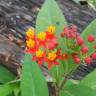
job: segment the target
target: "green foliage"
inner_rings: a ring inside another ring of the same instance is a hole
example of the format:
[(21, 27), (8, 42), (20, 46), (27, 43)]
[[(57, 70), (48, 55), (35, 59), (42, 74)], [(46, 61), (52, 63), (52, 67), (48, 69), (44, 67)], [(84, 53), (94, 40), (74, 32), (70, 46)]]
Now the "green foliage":
[(22, 71), (21, 86), (21, 96), (48, 96), (48, 90), (46, 82), (44, 77), (39, 67), (36, 62), (32, 62), (31, 57), (32, 59), (31, 55), (27, 54), (26, 53), (24, 60)]
[(87, 0), (90, 6), (96, 11), (96, 0)]
[(96, 9), (96, 0), (72, 0), (78, 4), (81, 2), (79, 1), (86, 1), (95, 11)]
[(60, 45), (60, 47), (63, 47), (66, 48), (63, 46), (62, 45), (64, 41), (60, 38), (59, 39), (60, 36), (60, 34), (63, 30), (65, 25), (66, 27), (67, 23), (62, 13), (55, 0), (45, 0), (45, 2), (42, 7), (37, 17), (36, 24), (36, 32), (38, 33), (44, 31), (46, 31), (47, 27), (51, 25), (57, 26), (56, 27), (56, 35), (58, 36)]
[(0, 66), (0, 83), (6, 83), (10, 81), (15, 79), (16, 78), (15, 75), (14, 75), (8, 70), (4, 67), (2, 66)]
[(36, 28), (37, 34), (39, 32), (46, 31), (46, 30), (49, 25), (53, 25), (56, 26), (57, 30), (57, 35), (60, 35), (60, 31), (61, 33), (64, 28), (64, 25), (66, 25), (66, 21), (63, 15), (56, 2), (54, 1), (56, 0), (45, 0), (45, 2), (40, 11), (37, 17), (36, 24)]
[(18, 86), (17, 82), (16, 84), (14, 83), (12, 84), (8, 84), (0, 85), (0, 96), (10, 96), (14, 90), (14, 89), (18, 87)]
[(89, 87), (82, 85), (73, 85), (68, 88), (66, 88), (63, 90), (62, 91), (60, 94), (60, 96), (96, 96), (96, 92)]
[[(4, 67), (0, 66), (0, 83), (5, 83), (5, 84), (0, 86), (0, 96), (9, 96), (13, 92), (15, 96), (19, 96), (19, 92), (21, 92), (21, 96), (49, 96), (48, 88), (43, 74), (40, 68), (37, 63), (32, 61), (32, 56), (29, 54), (25, 54), (24, 63), (23, 61), (22, 68), (21, 80), (19, 83), (20, 86), (18, 86), (18, 83), (14, 82), (15, 76), (10, 72), (6, 69)], [(66, 77), (69, 80), (64, 79), (66, 75), (69, 76), (72, 72), (72, 70), (75, 70), (78, 66), (79, 65), (75, 65), (71, 58), (68, 63), (66, 59), (66, 61), (59, 61), (60, 65), (56, 66), (53, 66), (53, 67), (50, 71), (51, 76), (53, 77), (53, 81), (55, 85), (55, 87), (58, 87), (58, 89), (62, 87), (62, 82), (66, 84), (62, 88), (63, 89), (58, 91), (60, 91), (59, 96), (96, 96), (95, 94), (96, 88), (96, 78), (95, 73), (96, 75), (96, 70), (94, 71), (83, 79), (81, 82), (75, 83), (71, 80), (70, 80)], [(64, 17), (55, 0), (46, 0), (39, 13), (37, 17), (36, 26), (36, 32), (38, 33), (46, 30), (49, 25), (53, 25), (57, 27), (56, 35), (59, 37), (61, 32), (63, 31), (64, 26), (68, 25), (67, 24), (66, 21)], [(87, 36), (90, 34), (94, 34), (96, 37), (96, 19), (82, 32), (81, 36), (83, 37), (86, 44), (89, 48), (90, 52), (91, 55), (94, 51), (93, 50), (93, 43), (88, 43), (87, 40)], [(59, 38), (59, 39), (60, 48), (64, 48), (64, 52), (68, 51), (70, 56), (71, 50), (73, 53), (73, 50), (68, 49), (65, 45), (64, 47), (64, 38), (62, 41), (62, 38)], [(8, 83), (6, 85), (6, 82), (10, 82)], [(65, 81), (63, 82), (63, 80), (67, 80)], [(62, 45), (63, 43), (63, 47)]]
[(96, 70), (95, 70), (88, 75), (82, 80), (81, 80), (80, 84), (85, 85), (95, 90), (96, 90)]
[(80, 82), (76, 82), (76, 83), (70, 80), (67, 81), (64, 88), (60, 93), (60, 96), (95, 96), (96, 86), (96, 70), (95, 70), (88, 75), (82, 80)]
[[(38, 33), (43, 31), (47, 31), (46, 30), (48, 26), (52, 25), (56, 26), (56, 35), (57, 35), (59, 39), (59, 44), (61, 48), (62, 46), (65, 51), (65, 46), (63, 46), (61, 45), (65, 43), (62, 43), (65, 41), (61, 39), (63, 38), (59, 38), (61, 32), (63, 31), (65, 25), (66, 27), (67, 23), (62, 13), (55, 0), (46, 0), (39, 13), (37, 17), (36, 24), (36, 32)], [(61, 68), (63, 67), (59, 67), (59, 68), (54, 66), (54, 68), (52, 68), (50, 72), (53, 78), (53, 79), (57, 80), (55, 79), (59, 79), (60, 76), (61, 78), (64, 73), (63, 71), (62, 74), (60, 68)]]

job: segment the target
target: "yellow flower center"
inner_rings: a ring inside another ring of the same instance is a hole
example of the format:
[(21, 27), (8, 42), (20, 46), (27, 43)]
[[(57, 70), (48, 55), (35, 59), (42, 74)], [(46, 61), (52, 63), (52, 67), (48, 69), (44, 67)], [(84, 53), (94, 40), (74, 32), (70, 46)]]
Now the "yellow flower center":
[(30, 39), (26, 41), (26, 44), (28, 48), (33, 48), (35, 45), (35, 41)]
[(56, 30), (56, 27), (51, 25), (52, 26), (49, 26), (47, 30), (49, 34), (54, 34)]
[(56, 53), (55, 52), (52, 52), (48, 53), (48, 58), (51, 62), (52, 61), (56, 59)]
[(45, 32), (41, 32), (38, 34), (38, 38), (41, 40), (45, 40), (46, 36), (46, 33)]
[(26, 32), (27, 37), (32, 38), (34, 38), (34, 33), (35, 35), (34, 30), (33, 28), (29, 28)]
[(43, 51), (39, 49), (40, 50), (36, 51), (36, 57), (41, 58), (43, 57), (44, 52)]

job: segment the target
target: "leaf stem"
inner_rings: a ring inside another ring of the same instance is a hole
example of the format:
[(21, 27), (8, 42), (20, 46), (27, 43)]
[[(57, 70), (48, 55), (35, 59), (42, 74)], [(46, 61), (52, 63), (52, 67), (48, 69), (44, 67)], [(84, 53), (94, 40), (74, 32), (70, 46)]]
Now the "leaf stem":
[(63, 89), (65, 84), (66, 84), (66, 83), (68, 79), (69, 75), (67, 74), (61, 84), (59, 88), (59, 91)]

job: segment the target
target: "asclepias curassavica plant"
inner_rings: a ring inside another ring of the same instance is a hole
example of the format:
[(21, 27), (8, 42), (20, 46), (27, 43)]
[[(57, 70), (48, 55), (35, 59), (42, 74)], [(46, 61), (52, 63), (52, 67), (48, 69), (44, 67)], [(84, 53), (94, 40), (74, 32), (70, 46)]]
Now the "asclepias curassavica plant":
[(78, 28), (74, 25), (68, 25), (67, 22), (58, 6), (55, 0), (46, 0), (37, 16), (36, 25), (35, 29), (29, 27), (26, 31), (26, 47), (24, 60), (22, 65), (21, 74), (19, 79), (16, 79), (16, 77), (6, 69), (2, 67), (0, 67), (0, 84), (1, 82), (0, 89), (0, 96), (49, 96), (49, 94), (47, 82), (43, 73), (41, 70), (41, 66), (46, 66), (52, 78), (52, 86), (54, 87), (55, 91), (56, 92), (52, 95), (55, 96), (96, 96), (96, 70), (95, 70), (79, 81), (72, 80), (70, 77), (72, 74), (80, 64), (90, 65), (91, 61), (96, 59), (96, 20), (95, 20), (90, 24), (88, 26), (80, 35), (78, 32)]

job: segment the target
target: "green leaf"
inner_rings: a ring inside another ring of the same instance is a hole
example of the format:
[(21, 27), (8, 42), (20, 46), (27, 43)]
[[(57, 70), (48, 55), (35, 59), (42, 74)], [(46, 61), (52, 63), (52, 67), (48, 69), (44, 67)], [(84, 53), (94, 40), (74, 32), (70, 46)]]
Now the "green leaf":
[(62, 63), (60, 60), (59, 65), (56, 66), (55, 64), (49, 71), (53, 79), (53, 82), (57, 82), (55, 83), (60, 84), (61, 82), (64, 78), (64, 74), (66, 73), (66, 69), (68, 66), (67, 67), (68, 63), (67, 65), (66, 63), (62, 61)]
[(6, 83), (15, 79), (15, 75), (14, 75), (4, 67), (0, 65), (0, 83)]
[(95, 49), (94, 51), (94, 46), (95, 44), (96, 46), (95, 42), (91, 43), (90, 44), (87, 40), (88, 35), (91, 34), (93, 34), (96, 38), (96, 18), (94, 21), (89, 24), (87, 28), (83, 31), (81, 35), (84, 39), (85, 43), (89, 48), (89, 54), (92, 55), (90, 54), (94, 53), (95, 50), (96, 51)]
[(15, 89), (14, 87), (14, 94), (15, 96), (19, 96), (20, 91), (20, 87), (16, 87)]
[(60, 36), (60, 34), (63, 30), (64, 28), (67, 24), (65, 19), (62, 13), (55, 0), (45, 0), (45, 2), (42, 7), (37, 17), (36, 26), (36, 32), (38, 33), (43, 31), (43, 32), (47, 30), (48, 26), (52, 25), (56, 26), (56, 34), (58, 37), (59, 39), (60, 40), (58, 40), (60, 44), (59, 43), (60, 47), (66, 48), (63, 46), (62, 45), (64, 41), (63, 39), (62, 41), (62, 38), (59, 38)]
[(6, 96), (10, 95), (15, 88), (16, 87), (18, 86), (15, 84), (3, 84), (5, 85), (0, 85), (0, 96)]
[[(45, 2), (42, 7), (37, 17), (36, 25), (36, 29), (37, 35), (39, 32), (43, 32), (47, 30), (48, 26), (53, 25), (56, 27), (56, 35), (57, 35), (59, 39), (58, 40), (60, 47), (61, 47), (65, 50), (65, 46), (63, 45), (63, 46), (61, 45), (64, 44), (64, 41), (61, 37), (60, 39), (60, 34), (63, 30), (64, 28), (67, 24), (67, 23), (60, 9), (55, 0), (45, 0)], [(58, 70), (59, 68), (54, 66), (51, 71), (51, 75), (52, 75), (54, 79), (59, 78), (57, 77), (61, 75), (58, 74)]]
[(61, 91), (60, 96), (96, 96), (96, 92), (89, 87), (81, 85), (73, 85), (68, 88), (65, 88), (65, 89)]
[(53, 82), (55, 82), (59, 85), (61, 81), (62, 81), (64, 77), (64, 73), (62, 69), (59, 69), (62, 67), (58, 66), (56, 66), (56, 65), (52, 67), (49, 71), (52, 77)]
[(65, 88), (69, 88), (71, 86), (80, 84), (79, 83), (79, 81), (78, 80), (68, 79), (65, 85)]
[(73, 73), (74, 69), (75, 71), (79, 65), (80, 64), (75, 64), (74, 61), (71, 56), (68, 58), (71, 58), (67, 61), (65, 60), (61, 62), (61, 67), (62, 67), (64, 68), (59, 68), (63, 70), (63, 74), (69, 74)]
[(70, 74), (73, 73), (74, 69), (75, 71), (79, 65), (80, 64), (74, 64), (74, 62), (71, 58), (68, 62), (64, 60), (59, 62), (59, 65), (58, 66), (54, 66), (50, 69), (52, 70), (49, 70), (54, 82), (57, 82), (57, 84), (60, 84), (64, 78), (64, 77), (66, 74)]
[(96, 70), (95, 70), (88, 75), (82, 80), (81, 80), (80, 84), (85, 85), (95, 90), (96, 90)]
[(63, 30), (64, 26), (65, 24), (66, 26), (66, 21), (62, 13), (55, 0), (45, 0), (45, 2), (42, 7), (37, 17), (36, 25), (36, 29), (37, 33), (39, 32), (46, 31), (47, 27), (50, 25), (55, 25), (57, 30), (58, 33), (59, 31), (59, 35), (62, 30)]
[(31, 57), (32, 58), (33, 57), (29, 54), (26, 54), (24, 60), (22, 71), (21, 86), (21, 96), (49, 96), (48, 93), (48, 91), (47, 84), (43, 75), (37, 63), (32, 61)]

